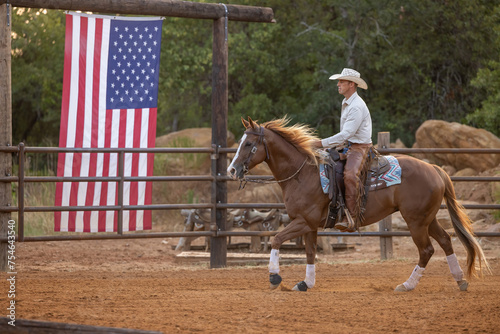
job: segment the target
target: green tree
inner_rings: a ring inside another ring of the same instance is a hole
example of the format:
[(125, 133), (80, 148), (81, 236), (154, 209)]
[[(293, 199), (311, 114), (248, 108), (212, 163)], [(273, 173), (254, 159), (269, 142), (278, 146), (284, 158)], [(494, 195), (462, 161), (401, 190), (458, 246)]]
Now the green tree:
[(49, 11), (42, 9), (36, 9), (14, 8), (12, 18), (12, 100), (13, 122), (13, 143), (24, 141), (31, 145), (45, 145), (54, 146), (58, 143), (61, 103), (65, 28), (64, 27), (64, 13), (57, 11)]

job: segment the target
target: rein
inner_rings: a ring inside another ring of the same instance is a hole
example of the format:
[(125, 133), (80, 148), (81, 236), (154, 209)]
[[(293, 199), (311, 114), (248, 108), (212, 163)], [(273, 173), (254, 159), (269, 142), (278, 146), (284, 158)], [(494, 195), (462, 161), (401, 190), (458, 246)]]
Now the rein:
[[(308, 159), (306, 158), (302, 164), (294, 174), (284, 179), (278, 180), (274, 180), (274, 178), (270, 178), (266, 180), (248, 180), (245, 178), (240, 180), (240, 185), (238, 190), (243, 189), (246, 185), (247, 182), (260, 183), (267, 184), (276, 183), (280, 183), (288, 181), (295, 177), (299, 173), (306, 163)], [(247, 134), (251, 134), (256, 135), (260, 137), (258, 144), (263, 143), (266, 151), (267, 161), (270, 157), (266, 139), (264, 137), (264, 131), (263, 127), (260, 127), (260, 132), (248, 131), (248, 130), (243, 133)], [(257, 151), (257, 144), (252, 147), (251, 152), (247, 158), (244, 163), (244, 167), (248, 172), (248, 165), (252, 157)]]

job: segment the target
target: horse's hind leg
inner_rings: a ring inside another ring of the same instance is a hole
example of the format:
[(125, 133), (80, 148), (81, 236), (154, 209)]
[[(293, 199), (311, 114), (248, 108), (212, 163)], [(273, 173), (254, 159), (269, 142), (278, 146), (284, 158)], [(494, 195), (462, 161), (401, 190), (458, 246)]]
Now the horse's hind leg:
[(418, 249), (419, 253), (419, 261), (407, 281), (397, 286), (395, 291), (404, 292), (413, 290), (417, 285), (424, 272), (425, 268), (434, 252), (434, 249), (430, 240), (428, 230), (429, 225), (426, 221), (420, 222), (414, 219), (411, 220), (403, 215), (408, 224), (412, 238)]
[(312, 231), (314, 232), (309, 232), (305, 234), (305, 244), (307, 261), (306, 274), (305, 280), (298, 283), (291, 290), (298, 291), (306, 291), (311, 288), (315, 285), (315, 260), (317, 248), (317, 231)]
[(463, 279), (463, 272), (459, 264), (456, 256), (453, 249), (452, 245), (451, 238), (447, 232), (443, 228), (439, 223), (435, 217), (429, 227), (429, 233), (431, 237), (435, 239), (444, 251), (446, 255), (446, 257), (451, 273), (453, 277), (457, 283), (461, 291), (466, 291), (468, 287), (468, 282)]

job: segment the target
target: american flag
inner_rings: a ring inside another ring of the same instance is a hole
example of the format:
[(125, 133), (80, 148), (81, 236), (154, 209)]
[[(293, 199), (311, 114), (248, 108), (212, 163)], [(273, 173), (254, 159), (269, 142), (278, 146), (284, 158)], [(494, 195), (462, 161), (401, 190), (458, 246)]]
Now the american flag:
[[(62, 108), (59, 147), (76, 148), (140, 148), (155, 147), (157, 104), (162, 18), (147, 18), (115, 17), (67, 13), (66, 18), (66, 29)], [(118, 206), (118, 182), (58, 182), (56, 186), (55, 206)], [(118, 153), (59, 153), (57, 176), (105, 177), (118, 175)], [(117, 231), (118, 211), (63, 211), (55, 213), (55, 231), (98, 232)], [(124, 176), (152, 176), (154, 155), (150, 153), (125, 153)], [(152, 204), (152, 182), (124, 182), (123, 205)], [(151, 229), (151, 210), (146, 210), (123, 211), (123, 231)]]

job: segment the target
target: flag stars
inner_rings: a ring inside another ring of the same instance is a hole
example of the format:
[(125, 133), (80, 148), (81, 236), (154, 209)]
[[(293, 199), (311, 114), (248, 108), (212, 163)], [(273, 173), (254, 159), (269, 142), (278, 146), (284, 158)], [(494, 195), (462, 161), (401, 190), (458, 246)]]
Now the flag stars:
[(160, 50), (158, 46), (160, 45), (159, 36), (155, 31), (159, 31), (161, 27), (151, 25), (147, 26), (130, 22), (128, 26), (123, 23), (116, 23), (120, 26), (112, 28), (109, 55), (109, 64), (108, 103), (112, 100), (110, 108), (135, 108), (145, 106), (155, 101), (156, 97), (157, 63)]

